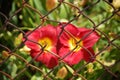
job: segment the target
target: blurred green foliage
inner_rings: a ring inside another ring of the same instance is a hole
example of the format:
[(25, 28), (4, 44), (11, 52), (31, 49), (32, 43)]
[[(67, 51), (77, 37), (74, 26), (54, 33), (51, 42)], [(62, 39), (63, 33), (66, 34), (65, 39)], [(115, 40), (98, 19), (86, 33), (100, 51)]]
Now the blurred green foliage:
[[(106, 34), (109, 39), (112, 40), (117, 36), (120, 36), (120, 16), (114, 14), (114, 16), (104, 23), (100, 24), (103, 21), (108, 18), (113, 14), (112, 11), (112, 7), (103, 0), (101, 0), (95, 5), (91, 5), (97, 1), (97, 0), (91, 1), (93, 0), (90, 0), (83, 6), (80, 5), (81, 0), (65, 0), (65, 1), (75, 5), (77, 7), (82, 10), (84, 10), (87, 6), (91, 6), (90, 8), (84, 11), (84, 14), (88, 16), (96, 25), (99, 25), (97, 29), (98, 29), (105, 34)], [(10, 16), (14, 15), (16, 11), (20, 8), (22, 8), (22, 10), (14, 16), (12, 18), (10, 21), (12, 23), (22, 30), (26, 32), (27, 31), (32, 30), (39, 26), (42, 22), (41, 17), (38, 13), (30, 8), (26, 7), (23, 7), (22, 0), (13, 0), (11, 10), (9, 14)], [(110, 47), (97, 56), (96, 59), (103, 63), (105, 66), (109, 67), (112, 72), (120, 77), (120, 58), (119, 53), (120, 55), (120, 50), (111, 44)], [(104, 74), (104, 67), (99, 63), (98, 62), (94, 62), (89, 64), (84, 68), (78, 72), (82, 77), (78, 76), (75, 77), (75, 80), (82, 80), (82, 79), (83, 75), (86, 79), (91, 80), (95, 80), (99, 78), (99, 76), (101, 80), (113, 80), (114, 78), (110, 73), (106, 72)], [(2, 21), (0, 21), (0, 29), (1, 27), (0, 36), (0, 44), (2, 44), (6, 46), (12, 50), (19, 45), (22, 41), (23, 36), (20, 31), (14, 28), (9, 25), (5, 28), (4, 27)], [(69, 21), (74, 18), (79, 14), (77, 10), (74, 8), (66, 4), (62, 3), (60, 7), (56, 9), (46, 17), (49, 19), (44, 22), (44, 25), (49, 24), (56, 25), (57, 23), (52, 21), (52, 20), (57, 21)], [(15, 77), (26, 65), (23, 61), (16, 56), (12, 55), (6, 62), (1, 65), (0, 66), (0, 70), (1, 70), (8, 73), (9, 74), (13, 77)], [(25, 72), (19, 75), (15, 80), (42, 80), (43, 78), (43, 74), (36, 70), (30, 67), (28, 67)], [(57, 73), (62, 66), (66, 66), (68, 73), (64, 80), (68, 80), (73, 74), (73, 70), (78, 70), (81, 66), (85, 64), (85, 63), (86, 62), (82, 61), (80, 63), (74, 66), (73, 65), (73, 69), (63, 64), (62, 64), (49, 75), (53, 80), (61, 80), (56, 77)], [(29, 0), (28, 2), (30, 6), (38, 11), (43, 15), (45, 15), (50, 12), (46, 10), (46, 0)], [(94, 26), (85, 16), (81, 15), (78, 19), (74, 20), (75, 21), (71, 22), (79, 27), (82, 27), (93, 28)], [(97, 53), (105, 48), (109, 43), (105, 36), (101, 33), (98, 31), (101, 36), (101, 38), (97, 44), (94, 47), (95, 52)], [(14, 52), (14, 54), (17, 54), (21, 56), (28, 61), (31, 61), (31, 57), (30, 57), (28, 52), (26, 51), (21, 47)], [(41, 69), (45, 73), (49, 72), (50, 70), (40, 63), (34, 62), (30, 63), (36, 66)], [(4, 54), (5, 49), (4, 48), (0, 48), (0, 62), (2, 62), (6, 58)], [(120, 37), (113, 42), (116, 46), (120, 47)], [(0, 73), (0, 80), (9, 80), (7, 77)], [(57, 5), (60, 3), (58, 2), (55, 4)]]

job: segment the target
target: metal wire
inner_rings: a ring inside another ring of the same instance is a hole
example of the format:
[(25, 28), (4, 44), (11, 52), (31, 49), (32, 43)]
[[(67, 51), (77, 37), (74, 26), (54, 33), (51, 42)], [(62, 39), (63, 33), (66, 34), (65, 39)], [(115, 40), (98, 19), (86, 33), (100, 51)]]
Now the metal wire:
[[(66, 65), (68, 64), (64, 63), (63, 59), (69, 55), (77, 48), (79, 43), (95, 31), (96, 31), (102, 36), (106, 39), (107, 43), (102, 49), (98, 50), (95, 54), (95, 56), (92, 55), (91, 52), (82, 46), (81, 47), (87, 51), (91, 56), (91, 58), (94, 58), (96, 63), (102, 66), (103, 72), (102, 71), (101, 76), (99, 76), (95, 79), (100, 80), (102, 80), (102, 77), (105, 76), (106, 73), (109, 73), (110, 76), (112, 76), (118, 80), (119, 78), (117, 74), (112, 71), (112, 67), (113, 67), (118, 63), (120, 59), (116, 61), (117, 63), (113, 64), (115, 65), (110, 67), (105, 65), (103, 65), (105, 64), (101, 62), (103, 61), (97, 60), (97, 58), (98, 56), (103, 54), (104, 52), (105, 51), (109, 49), (111, 45), (112, 46), (116, 48), (116, 49), (120, 51), (120, 46), (119, 46), (113, 42), (117, 41), (116, 40), (120, 39), (120, 35), (118, 34), (116, 34), (116, 37), (115, 37), (111, 40), (109, 36), (104, 32), (101, 30), (100, 30), (99, 26), (106, 23), (112, 19), (114, 17), (112, 16), (118, 15), (120, 17), (118, 14), (118, 13), (120, 10), (115, 8), (109, 1), (105, 0), (96, 0), (96, 2), (94, 1), (89, 5), (88, 5), (83, 8), (82, 9), (72, 3), (69, 2), (64, 0), (58, 0), (58, 5), (53, 9), (49, 11), (45, 14), (41, 13), (42, 12), (38, 10), (30, 5), (28, 1), (23, 0), (22, 5), (22, 6), (15, 11), (14, 14), (9, 17), (7, 17), (4, 13), (0, 12), (0, 16), (1, 16), (5, 19), (1, 27), (2, 28), (4, 28), (10, 26), (13, 30), (17, 30), (20, 33), (22, 33), (25, 39), (25, 41), (21, 43), (17, 46), (16, 47), (11, 49), (11, 48), (1, 43), (0, 44), (0, 48), (7, 51), (9, 55), (9, 56), (1, 61), (0, 62), (0, 66), (4, 66), (2, 65), (7, 64), (11, 56), (15, 56), (16, 58), (24, 63), (24, 67), (20, 69), (14, 77), (13, 77), (7, 72), (1, 69), (0, 70), (0, 74), (7, 77), (8, 79), (12, 80), (16, 80), (16, 78), (19, 78), (24, 72), (30, 68), (32, 68), (37, 71), (41, 73), (43, 77), (44, 80), (53, 80), (52, 76), (51, 78), (51, 73), (58, 69), (60, 65), (58, 65), (52, 69), (48, 71), (45, 73), (42, 68), (38, 68), (40, 67), (34, 65), (35, 60), (43, 51), (38, 55), (33, 59), (31, 61), (27, 61), (22, 55), (17, 54), (17, 52), (24, 44), (27, 40), (35, 43), (39, 45), (43, 48), (41, 49), (44, 50), (45, 46), (42, 46), (38, 43), (28, 39), (27, 37), (37, 29), (41, 26), (46, 23), (46, 21), (54, 22), (60, 24), (61, 22), (56, 20), (52, 20), (48, 18), (49, 15), (56, 10), (60, 8), (62, 4), (64, 4), (70, 7), (75, 9), (78, 12), (76, 16), (71, 19), (64, 25), (63, 25), (61, 29), (62, 29), (58, 37), (59, 39), (63, 32), (65, 32), (72, 37), (72, 35), (74, 40), (74, 36), (69, 33), (65, 28), (68, 24), (74, 22), (80, 18), (82, 16), (83, 16), (92, 24), (91, 29), (92, 27), (92, 31), (87, 34), (84, 36), (83, 36), (81, 40), (77, 42), (77, 46), (72, 50), (69, 52), (64, 56), (59, 59), (59, 63), (62, 64)], [(28, 34), (26, 35), (24, 30), (23, 30), (17, 25), (13, 23), (12, 22), (12, 18), (20, 13), (24, 8), (26, 8), (33, 11), (39, 15), (41, 22), (37, 27)], [(90, 16), (85, 13), (85, 11), (95, 7), (95, 6), (99, 5), (100, 1), (102, 1), (111, 7), (112, 7), (113, 10), (109, 16), (105, 18), (100, 22), (97, 25), (95, 22)], [(70, 67), (74, 70), (74, 72), (69, 79), (70, 80), (74, 80), (79, 77), (83, 80), (87, 80), (86, 76), (79, 74), (80, 72), (81, 71), (86, 69), (87, 65), (88, 65), (92, 62), (87, 62), (78, 69), (73, 69), (73, 67), (69, 66)], [(56, 55), (55, 56), (59, 57), (60, 56)], [(2, 32), (0, 33), (1, 35), (2, 33)], [(21, 80), (23, 79), (18, 79)], [(54, 55), (54, 53), (52, 54)], [(7, 29), (6, 30), (7, 32)], [(99, 47), (99, 44), (98, 45)]]

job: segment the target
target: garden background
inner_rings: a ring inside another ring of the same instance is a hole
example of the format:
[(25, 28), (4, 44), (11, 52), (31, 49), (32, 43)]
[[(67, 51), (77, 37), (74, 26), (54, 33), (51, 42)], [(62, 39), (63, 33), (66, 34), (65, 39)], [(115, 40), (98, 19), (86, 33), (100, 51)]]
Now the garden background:
[[(118, 0), (0, 0), (0, 80), (120, 80), (120, 1)], [(77, 64), (73, 66), (70, 66), (63, 62), (59, 62), (60, 64), (52, 69), (49, 69), (42, 64), (42, 63), (34, 61), (35, 60), (31, 58), (29, 51), (29, 49), (25, 47), (23, 40), (27, 31), (36, 29), (40, 26), (45, 26), (43, 25), (51, 24), (55, 26), (61, 22), (66, 22), (67, 24), (71, 23), (77, 26), (78, 27), (83, 27), (95, 30), (100, 36), (100, 37), (99, 41), (95, 44), (93, 48), (95, 52), (95, 61), (93, 62), (89, 62), (81, 61)]]

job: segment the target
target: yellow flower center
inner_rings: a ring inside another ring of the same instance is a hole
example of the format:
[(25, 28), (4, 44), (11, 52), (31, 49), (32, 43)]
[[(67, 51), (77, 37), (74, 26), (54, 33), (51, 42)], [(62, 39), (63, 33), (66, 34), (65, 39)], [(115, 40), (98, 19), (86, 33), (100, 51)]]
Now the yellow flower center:
[[(70, 38), (68, 42), (69, 42), (70, 50), (73, 50), (74, 49), (75, 52), (79, 51), (81, 49), (81, 46), (83, 45), (83, 42), (82, 41), (78, 43), (77, 42), (81, 40), (79, 38), (75, 38), (75, 39), (74, 38)], [(75, 49), (74, 49), (75, 48)]]
[(49, 51), (49, 49), (50, 51), (52, 47), (52, 43), (51, 39), (47, 38), (43, 38), (39, 40), (38, 43), (43, 46), (40, 47), (46, 47), (44, 49)]

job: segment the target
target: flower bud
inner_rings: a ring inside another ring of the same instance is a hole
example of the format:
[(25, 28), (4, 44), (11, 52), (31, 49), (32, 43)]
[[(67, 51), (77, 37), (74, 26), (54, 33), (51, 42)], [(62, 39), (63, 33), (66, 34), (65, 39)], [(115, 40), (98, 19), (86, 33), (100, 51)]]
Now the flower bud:
[(112, 5), (117, 9), (119, 9), (120, 7), (120, 0), (113, 0)]
[(56, 7), (57, 0), (46, 0), (46, 7), (47, 11), (49, 11)]
[(59, 69), (56, 76), (58, 77), (56, 78), (64, 79), (66, 76), (68, 72), (66, 68), (65, 67), (61, 67), (63, 68)]

